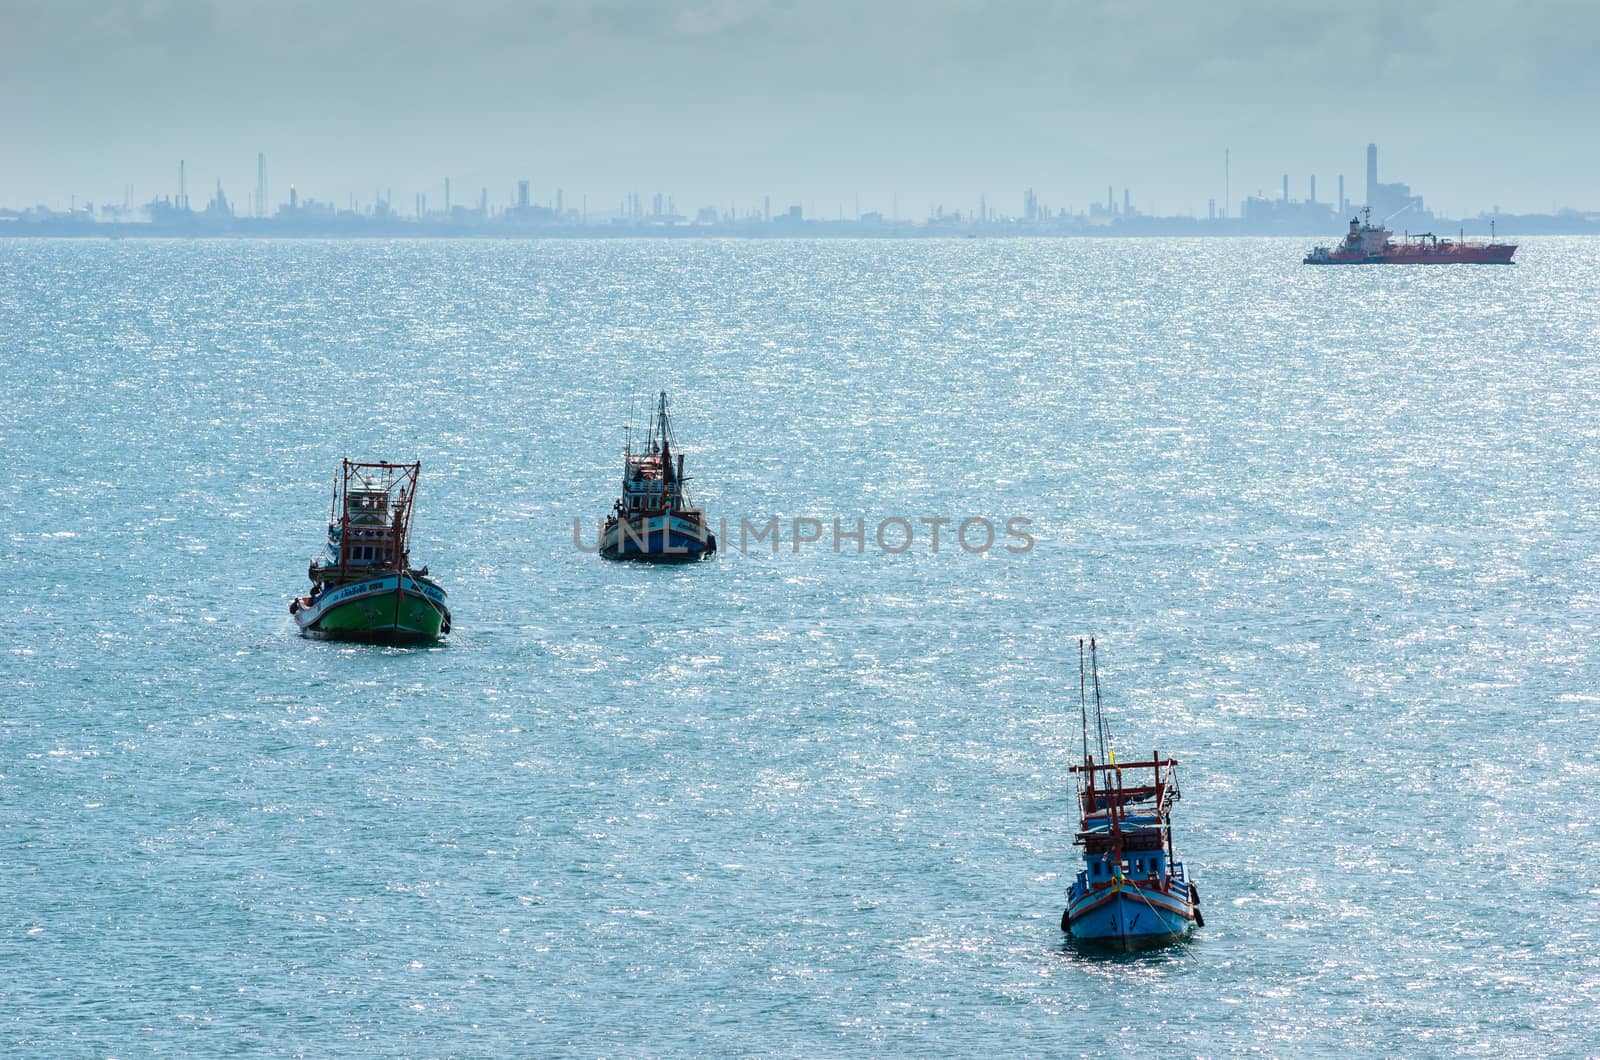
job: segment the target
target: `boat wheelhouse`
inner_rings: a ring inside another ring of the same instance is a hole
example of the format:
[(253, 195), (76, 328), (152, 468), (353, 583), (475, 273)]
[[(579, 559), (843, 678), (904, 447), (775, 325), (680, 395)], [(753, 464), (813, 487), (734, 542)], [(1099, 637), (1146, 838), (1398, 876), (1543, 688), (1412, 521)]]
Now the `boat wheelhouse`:
[(1076, 776), (1080, 824), (1073, 843), (1082, 848), (1083, 867), (1067, 892), (1068, 903), (1060, 927), (1077, 941), (1127, 951), (1163, 945), (1184, 937), (1194, 926), (1204, 926), (1197, 890), (1175, 852), (1171, 827), (1172, 806), (1180, 799), (1176, 761), (1154, 750), (1148, 760), (1119, 763), (1112, 748), (1102, 712), (1094, 643), (1089, 641), (1095, 703), (1095, 752), (1090, 750), (1090, 731), (1084, 686), (1083, 645), (1080, 640), (1080, 700), (1083, 723), (1083, 762), (1070, 768)]
[(622, 491), (604, 525), (600, 539), (600, 553), (605, 558), (681, 563), (708, 557), (715, 553), (718, 541), (709, 528), (704, 511), (694, 505), (689, 496), (682, 452), (678, 450), (668, 412), (667, 393), (661, 390), (657, 409), (641, 452), (633, 452), (631, 428), (625, 438)]
[(430, 642), (450, 632), (451, 620), (444, 589), (428, 575), (427, 569), (413, 570), (410, 565), (409, 535), (421, 463), (358, 462), (345, 459), (336, 483), (324, 551), (311, 559), (307, 574), (311, 582), (311, 593), (291, 600), (290, 610), (302, 632), (308, 636), (391, 643)]

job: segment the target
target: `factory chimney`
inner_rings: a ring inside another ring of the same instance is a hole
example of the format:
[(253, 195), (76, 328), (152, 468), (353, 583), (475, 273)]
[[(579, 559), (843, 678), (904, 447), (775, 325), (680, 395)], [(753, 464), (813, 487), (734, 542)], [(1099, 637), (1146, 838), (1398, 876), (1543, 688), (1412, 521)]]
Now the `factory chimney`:
[(256, 215), (263, 218), (268, 215), (266, 171), (265, 154), (258, 152), (258, 181), (256, 195)]

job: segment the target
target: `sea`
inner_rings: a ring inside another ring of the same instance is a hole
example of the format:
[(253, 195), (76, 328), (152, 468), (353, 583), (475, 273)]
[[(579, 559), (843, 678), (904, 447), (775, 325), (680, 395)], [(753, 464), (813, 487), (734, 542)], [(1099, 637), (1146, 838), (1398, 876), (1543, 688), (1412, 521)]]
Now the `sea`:
[[(748, 1056), (1594, 1055), (1600, 1052), (1600, 525), (1600, 239), (1526, 239), (1514, 267), (1303, 267), (1303, 240), (0, 241), (0, 1053), (9, 1056)], [(1111, 747), (1125, 760), (1157, 750), (1180, 761), (1174, 835), (1207, 919), (1187, 943), (1122, 957), (1080, 949), (1059, 929), (1065, 890), (1078, 868), (1072, 765), (1082, 757), (1080, 645), (1092, 636)], [(448, 591), (455, 630), (436, 648), (351, 645), (302, 638), (287, 608), (324, 536), (343, 458), (421, 462), (412, 553)], [(594, 554), (595, 524), (618, 496), (626, 424), (642, 424), (664, 390), (695, 498), (723, 531), (715, 560), (668, 567), (608, 563)]]

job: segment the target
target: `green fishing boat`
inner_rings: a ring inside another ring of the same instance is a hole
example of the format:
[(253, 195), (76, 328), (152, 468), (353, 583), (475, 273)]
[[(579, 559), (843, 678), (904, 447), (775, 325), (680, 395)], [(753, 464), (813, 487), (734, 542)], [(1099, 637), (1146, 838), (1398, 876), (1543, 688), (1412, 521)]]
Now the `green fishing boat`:
[(437, 640), (450, 632), (451, 620), (444, 589), (428, 575), (427, 568), (411, 569), (408, 542), (420, 464), (364, 463), (345, 459), (336, 484), (324, 551), (311, 559), (308, 573), (312, 586), (310, 594), (293, 599), (289, 610), (306, 636), (384, 643), (417, 643)]

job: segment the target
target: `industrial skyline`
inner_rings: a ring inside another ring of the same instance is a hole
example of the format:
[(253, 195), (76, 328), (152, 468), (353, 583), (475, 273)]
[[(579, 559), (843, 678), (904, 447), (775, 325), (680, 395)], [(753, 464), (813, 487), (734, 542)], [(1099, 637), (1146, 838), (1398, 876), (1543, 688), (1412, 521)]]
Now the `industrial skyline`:
[[(363, 199), (350, 192), (343, 203), (302, 195), (293, 181), (281, 199), (270, 194), (267, 153), (257, 151), (255, 182), (242, 209), (229, 199), (220, 176), (210, 197), (198, 210), (191, 201), (187, 158), (178, 160), (176, 189), (138, 203), (131, 185), (124, 185), (119, 204), (73, 199), (65, 212), (40, 205), (24, 209), (0, 208), (0, 234), (49, 234), (81, 224), (118, 225), (123, 234), (384, 234), (403, 226), (433, 234), (585, 234), (593, 229), (706, 231), (740, 235), (797, 234), (824, 225), (882, 234), (954, 232), (1088, 234), (1113, 230), (1122, 234), (1161, 234), (1192, 229), (1196, 234), (1319, 234), (1329, 232), (1347, 215), (1369, 206), (1377, 219), (1419, 230), (1434, 223), (1474, 228), (1503, 216), (1497, 203), (1465, 217), (1448, 218), (1433, 210), (1406, 182), (1380, 180), (1378, 146), (1366, 145), (1363, 198), (1348, 197), (1344, 173), (1336, 175), (1336, 195), (1319, 199), (1316, 174), (1307, 175), (1305, 198), (1293, 198), (1290, 174), (1283, 174), (1276, 195), (1257, 188), (1234, 205), (1210, 197), (1205, 214), (1159, 213), (1136, 206), (1132, 187), (1107, 186), (1105, 199), (1072, 206), (1051, 205), (1031, 186), (1020, 191), (1013, 211), (981, 191), (975, 205), (934, 203), (923, 210), (878, 209), (863, 210), (859, 197), (830, 211), (816, 209), (815, 201), (781, 204), (775, 214), (770, 193), (739, 202), (679, 207), (673, 192), (627, 193), (614, 202), (592, 202), (586, 193), (570, 199), (559, 186), (543, 199), (534, 198), (532, 179), (519, 177), (504, 199), (482, 184), (464, 203), (447, 175), (432, 187), (411, 193), (408, 206), (397, 206), (391, 188), (376, 189)], [(1520, 215), (1534, 231), (1600, 231), (1600, 214), (1567, 210), (1554, 215)], [(1223, 149), (1224, 196), (1232, 189), (1231, 149)]]

